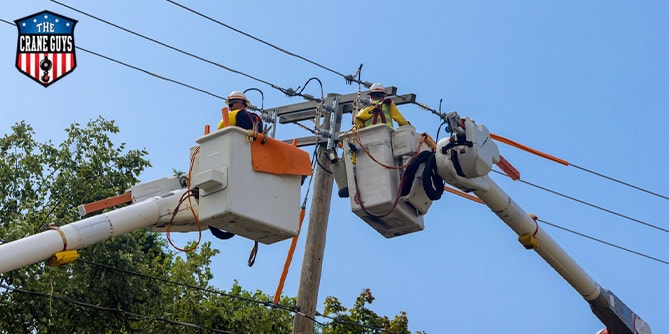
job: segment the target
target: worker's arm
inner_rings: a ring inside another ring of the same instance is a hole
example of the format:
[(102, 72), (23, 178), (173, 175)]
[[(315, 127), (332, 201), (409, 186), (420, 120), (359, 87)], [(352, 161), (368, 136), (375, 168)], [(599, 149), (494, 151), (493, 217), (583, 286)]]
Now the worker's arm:
[(395, 103), (391, 101), (389, 108), (391, 118), (397, 122), (399, 126), (402, 126), (410, 124), (409, 123), (403, 116), (397, 107)]
[(360, 128), (364, 127), (364, 123), (370, 118), (373, 112), (373, 106), (368, 106), (359, 111), (355, 118), (355, 125), (359, 128)]

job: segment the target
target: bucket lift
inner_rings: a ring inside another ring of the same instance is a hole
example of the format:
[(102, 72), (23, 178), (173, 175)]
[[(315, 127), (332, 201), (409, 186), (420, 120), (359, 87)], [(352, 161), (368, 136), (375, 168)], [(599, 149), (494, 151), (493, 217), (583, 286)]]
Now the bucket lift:
[(343, 133), (339, 138), (343, 145), (348, 189), (352, 211), (386, 238), (389, 238), (423, 230), (424, 226), (423, 217), (432, 203), (422, 186), (422, 174), (424, 166), (420, 166), (412, 180), (403, 180), (404, 167), (422, 151), (432, 150), (427, 144), (423, 144), (414, 127), (409, 125), (394, 130), (385, 124), (379, 124)]
[[(142, 228), (147, 228), (156, 232), (182, 232), (197, 231), (207, 226), (213, 226), (268, 245), (297, 235), (299, 227), (300, 192), (302, 175), (311, 175), (311, 165), (308, 153), (294, 146), (259, 134), (253, 138), (249, 131), (236, 127), (229, 127), (197, 139), (198, 147), (193, 148), (190, 190), (184, 177), (162, 178), (134, 186), (127, 192), (118, 196), (79, 206), (80, 215), (89, 217), (58, 227), (54, 225), (49, 230), (0, 245), (0, 274), (50, 258), (55, 258), (54, 266), (76, 260), (76, 250)], [(128, 204), (123, 207), (95, 215), (90, 215), (118, 204)], [(184, 201), (192, 191), (196, 187), (199, 200)], [(199, 217), (199, 225), (194, 216)]]
[(299, 228), (300, 191), (302, 175), (311, 175), (311, 166), (308, 153), (291, 145), (260, 134), (255, 139), (251, 137), (248, 130), (231, 126), (204, 136), (195, 141), (200, 145), (190, 151), (200, 150), (194, 159), (191, 186), (199, 188), (199, 219), (202, 224), (221, 229), (265, 244), (269, 244), (290, 238), (298, 234)]

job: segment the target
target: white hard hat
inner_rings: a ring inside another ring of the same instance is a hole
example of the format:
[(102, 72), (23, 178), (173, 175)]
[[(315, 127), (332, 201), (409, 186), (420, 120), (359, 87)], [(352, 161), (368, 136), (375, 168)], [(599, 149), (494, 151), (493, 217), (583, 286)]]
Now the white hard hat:
[(229, 103), (230, 105), (230, 101), (238, 99), (239, 100), (243, 100), (246, 106), (248, 107), (250, 103), (249, 102), (249, 101), (243, 92), (239, 91), (232, 91), (229, 95), (226, 101), (228, 105)]
[(370, 88), (370, 94), (375, 93), (384, 93), (385, 95), (385, 87), (379, 83), (374, 83)]

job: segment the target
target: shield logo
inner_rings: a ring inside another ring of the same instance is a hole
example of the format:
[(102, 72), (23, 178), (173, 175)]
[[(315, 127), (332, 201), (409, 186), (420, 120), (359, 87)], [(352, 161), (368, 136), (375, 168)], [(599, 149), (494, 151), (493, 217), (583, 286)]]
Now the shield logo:
[(76, 67), (75, 47), (73, 31), (77, 21), (48, 11), (43, 11), (14, 21), (18, 29), (18, 35), (16, 66), (19, 71), (46, 87), (72, 72)]

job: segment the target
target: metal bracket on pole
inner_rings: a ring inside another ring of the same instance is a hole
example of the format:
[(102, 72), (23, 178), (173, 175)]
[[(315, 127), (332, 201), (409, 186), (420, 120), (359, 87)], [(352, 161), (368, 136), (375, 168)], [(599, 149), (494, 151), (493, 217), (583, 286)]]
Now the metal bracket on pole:
[(278, 110), (275, 108), (273, 108), (271, 114), (272, 123), (273, 125), (271, 131), (271, 136), (272, 138), (276, 138), (275, 134), (276, 132), (277, 123), (278, 119), (278, 114), (277, 116)]
[(333, 99), (331, 108), (332, 108), (329, 112), (330, 116), (329, 137), (327, 143), (327, 152), (329, 153), (333, 150), (335, 146), (336, 136), (337, 135), (336, 130), (336, 125), (338, 124), (337, 120), (337, 116), (339, 109), (339, 97), (335, 96)]
[[(317, 102), (313, 101), (309, 101), (300, 103), (277, 107), (277, 115), (281, 124), (289, 123), (293, 123), (314, 118), (316, 114)], [(344, 114), (353, 112), (355, 100), (357, 99), (359, 92), (349, 94), (337, 95), (336, 108), (338, 118)], [(396, 95), (397, 91), (396, 87), (390, 86), (386, 88), (386, 93), (393, 101), (397, 105), (401, 105), (416, 102), (416, 95), (412, 94)], [(309, 136), (305, 137), (297, 138), (297, 146), (306, 146), (325, 143), (329, 140), (326, 136)], [(366, 92), (361, 93), (366, 95)]]

